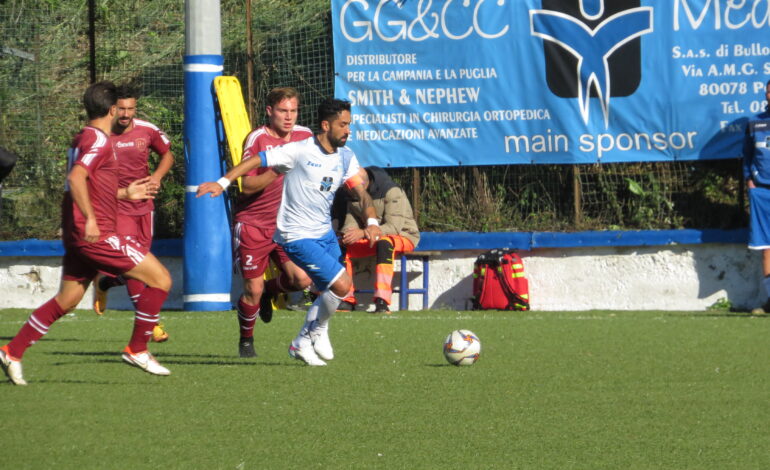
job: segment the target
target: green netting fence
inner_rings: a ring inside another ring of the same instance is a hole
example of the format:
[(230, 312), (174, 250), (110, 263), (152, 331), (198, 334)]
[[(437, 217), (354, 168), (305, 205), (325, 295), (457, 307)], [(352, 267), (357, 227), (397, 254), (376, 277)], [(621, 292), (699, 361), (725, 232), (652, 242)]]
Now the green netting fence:
[[(0, 1), (0, 144), (21, 156), (18, 164), (3, 186), (0, 219), (0, 240), (31, 238), (57, 238), (59, 230), (59, 207), (66, 163), (65, 152), (73, 135), (85, 122), (79, 99), (92, 78), (134, 83), (140, 87), (139, 115), (164, 129), (172, 139), (177, 162), (157, 200), (156, 235), (162, 238), (182, 236), (184, 177), (182, 138), (183, 106), (184, 2), (176, 0), (93, 0), (93, 25), (89, 21), (89, 2), (84, 0)], [(412, 198), (423, 231), (559, 231), (621, 229), (733, 228), (745, 225), (745, 205), (738, 159), (720, 161), (585, 165), (527, 165), (391, 169), (391, 173)], [(275, 86), (294, 86), (304, 95), (300, 123), (313, 127), (315, 107), (322, 98), (333, 95), (334, 73), (329, 0), (264, 0), (252, 2), (251, 47), (247, 47), (247, 27), (244, 1), (221, 1), (223, 48), (226, 74), (239, 76), (256, 124), (264, 123), (264, 95)]]

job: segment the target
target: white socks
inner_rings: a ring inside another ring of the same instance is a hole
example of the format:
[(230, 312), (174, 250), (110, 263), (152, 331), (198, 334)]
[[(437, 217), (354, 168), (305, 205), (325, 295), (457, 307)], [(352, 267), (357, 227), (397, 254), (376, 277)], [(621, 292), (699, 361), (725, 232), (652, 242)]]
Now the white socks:
[[(317, 319), (319, 327), (326, 327), (331, 316), (336, 310), (343, 299), (342, 297), (339, 297), (330, 290), (326, 290), (315, 300), (319, 303), (319, 307), (317, 310)], [(307, 315), (310, 316), (310, 310)]]
[[(330, 290), (325, 290), (319, 295), (308, 310), (305, 322), (302, 327), (297, 338), (297, 342), (300, 337), (308, 335), (310, 330), (315, 326), (317, 328), (327, 328), (330, 317), (336, 310), (343, 298), (336, 295)], [(315, 321), (317, 325), (311, 325)]]

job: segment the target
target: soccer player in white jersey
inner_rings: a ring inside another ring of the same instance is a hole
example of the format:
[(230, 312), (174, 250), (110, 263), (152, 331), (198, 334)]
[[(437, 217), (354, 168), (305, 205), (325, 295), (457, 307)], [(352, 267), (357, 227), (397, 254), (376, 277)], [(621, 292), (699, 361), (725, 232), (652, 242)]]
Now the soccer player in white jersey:
[[(262, 167), (251, 170), (242, 177), (242, 189), (234, 207), (234, 244), (235, 264), (243, 279), (243, 293), (237, 303), (237, 313), (239, 333), (238, 349), (240, 357), (255, 357), (254, 342), (254, 331), (257, 317), (267, 324), (272, 318), (272, 298), (278, 293), (305, 289), (311, 282), (310, 278), (290, 260), (281, 247), (273, 241), (277, 216), (283, 192), (283, 176), (270, 168)], [(268, 123), (252, 131), (245, 139), (242, 160), (259, 157), (259, 152), (284, 145), (290, 142), (302, 141), (314, 136), (310, 129), (296, 124), (300, 105), (300, 93), (295, 89), (290, 87), (274, 88), (268, 93), (266, 111), (268, 115)], [(264, 281), (264, 274), (272, 259), (280, 273), (269, 281)]]
[(343, 183), (359, 200), (367, 218), (366, 237), (373, 246), (382, 235), (376, 217), (371, 198), (363, 187), (362, 170), (354, 153), (345, 144), (350, 134), (350, 102), (331, 98), (323, 101), (319, 106), (317, 119), (319, 131), (314, 137), (259, 153), (260, 157), (246, 160), (229, 171), (216, 182), (205, 182), (198, 187), (197, 197), (210, 193), (212, 197), (219, 196), (235, 179), (254, 168), (267, 166), (284, 175), (283, 195), (277, 218), (277, 228), (273, 239), (281, 245), (290, 259), (307, 273), (321, 293), (308, 310), (304, 324), (290, 346), (288, 354), (312, 366), (322, 366), (334, 356), (328, 333), (329, 320), (350, 288), (352, 280), (345, 270), (339, 243), (331, 225), (330, 210), (335, 192)]

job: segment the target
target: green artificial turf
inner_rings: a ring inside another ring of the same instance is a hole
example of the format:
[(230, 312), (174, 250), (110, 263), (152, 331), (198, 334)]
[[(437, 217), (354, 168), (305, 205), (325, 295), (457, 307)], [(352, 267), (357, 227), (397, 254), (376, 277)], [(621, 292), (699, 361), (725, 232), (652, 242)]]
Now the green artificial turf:
[[(236, 319), (233, 312), (163, 312), (170, 341), (150, 346), (159, 361), (173, 371), (171, 377), (155, 377), (122, 363), (119, 354), (131, 332), (132, 314), (110, 310), (102, 319), (80, 310), (62, 319), (23, 358), (27, 388), (0, 382), (0, 423), (4, 432), (0, 449), (0, 469), (261, 469), (348, 468), (419, 469), (610, 468), (741, 469), (770, 467), (770, 359), (770, 319), (719, 313), (643, 312), (487, 312), (419, 311), (380, 316), (356, 312), (335, 315), (330, 332), (337, 357), (326, 367), (310, 368), (287, 356), (287, 346), (302, 322), (303, 313), (279, 311), (270, 325), (256, 325), (258, 359), (238, 359)], [(464, 369), (446, 364), (441, 353), (444, 336), (456, 328), (472, 329), (483, 341), (480, 361)], [(30, 312), (4, 309), (0, 314), (0, 344), (12, 337)]]

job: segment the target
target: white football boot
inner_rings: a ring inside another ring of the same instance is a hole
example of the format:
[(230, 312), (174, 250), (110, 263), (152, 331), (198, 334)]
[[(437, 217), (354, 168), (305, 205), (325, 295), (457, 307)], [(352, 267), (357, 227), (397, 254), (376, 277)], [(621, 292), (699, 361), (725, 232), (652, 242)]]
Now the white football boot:
[(328, 361), (334, 359), (334, 352), (330, 340), (328, 330), (328, 324), (322, 327), (318, 326), (318, 322), (314, 321), (312, 326), (313, 326), (309, 333), (314, 350), (321, 359)]
[(132, 353), (130, 349), (126, 347), (122, 355), (122, 359), (129, 364), (137, 367), (151, 374), (163, 376), (166, 376), (170, 375), (170, 371), (166, 368), (159, 364), (157, 360), (147, 351), (136, 354)]
[(289, 348), (289, 355), (294, 358), (302, 361), (311, 366), (324, 366), (328, 365), (316, 354), (311, 340), (308, 335), (301, 335), (292, 342)]
[(0, 365), (10, 381), (16, 385), (27, 385), (27, 383), (23, 377), (21, 361), (16, 361), (11, 359), (4, 350), (0, 349)]

